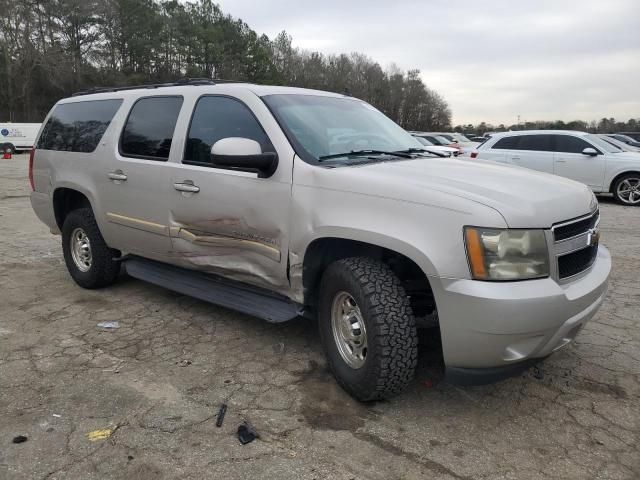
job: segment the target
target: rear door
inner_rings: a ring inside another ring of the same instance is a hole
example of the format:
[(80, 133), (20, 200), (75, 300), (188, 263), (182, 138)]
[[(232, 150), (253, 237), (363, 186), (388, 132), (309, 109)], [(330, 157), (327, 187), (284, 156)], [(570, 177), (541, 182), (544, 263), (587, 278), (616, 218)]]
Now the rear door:
[(552, 136), (547, 134), (532, 134), (514, 137), (518, 139), (517, 149), (505, 153), (508, 163), (548, 173), (553, 173), (554, 169), (554, 155), (552, 143)]
[(104, 212), (108, 225), (109, 245), (124, 251), (159, 260), (166, 260), (171, 248), (167, 218), (170, 177), (171, 172), (168, 163), (172, 148), (174, 131), (183, 101), (182, 96), (152, 96), (135, 99), (117, 139), (114, 154), (104, 162), (100, 173), (101, 197)]
[[(605, 156), (601, 150), (587, 141), (577, 136), (558, 134), (553, 137), (555, 137), (555, 160), (554, 173), (558, 175), (578, 181), (589, 186), (595, 191), (601, 191), (603, 188), (606, 160)], [(599, 155), (594, 156), (586, 155), (582, 153), (585, 148), (594, 148)]]

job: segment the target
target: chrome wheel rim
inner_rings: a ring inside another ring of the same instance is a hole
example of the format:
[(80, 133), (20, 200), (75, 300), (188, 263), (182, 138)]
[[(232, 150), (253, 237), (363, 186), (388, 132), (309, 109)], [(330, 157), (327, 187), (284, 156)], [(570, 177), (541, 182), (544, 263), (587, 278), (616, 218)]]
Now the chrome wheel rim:
[(340, 291), (334, 298), (331, 311), (331, 318), (332, 330), (335, 342), (341, 357), (351, 368), (358, 369), (362, 367), (366, 361), (367, 351), (367, 337), (365, 325), (360, 309), (352, 296), (348, 292)]
[(616, 190), (617, 195), (623, 202), (628, 204), (635, 205), (640, 203), (640, 178), (630, 177), (632, 178), (627, 178), (618, 184), (617, 191)]
[(85, 232), (82, 228), (77, 228), (71, 233), (70, 244), (70, 248), (73, 261), (78, 269), (83, 272), (87, 272), (91, 267), (92, 261), (92, 257), (90, 241)]

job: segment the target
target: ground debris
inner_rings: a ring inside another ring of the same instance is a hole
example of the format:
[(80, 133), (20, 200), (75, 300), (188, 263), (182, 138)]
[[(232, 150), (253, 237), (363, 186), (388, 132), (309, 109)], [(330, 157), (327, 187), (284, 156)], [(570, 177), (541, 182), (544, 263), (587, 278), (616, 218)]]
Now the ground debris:
[(260, 437), (255, 428), (249, 422), (245, 421), (238, 427), (237, 434), (239, 440), (242, 445), (248, 444), (249, 443)]

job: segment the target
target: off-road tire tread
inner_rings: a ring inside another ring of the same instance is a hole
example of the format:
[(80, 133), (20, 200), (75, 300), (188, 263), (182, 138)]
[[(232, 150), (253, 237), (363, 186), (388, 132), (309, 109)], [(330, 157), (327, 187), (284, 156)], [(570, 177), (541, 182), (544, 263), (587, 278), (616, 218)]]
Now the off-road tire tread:
[[(70, 212), (65, 218), (62, 229), (62, 244), (65, 262), (70, 275), (79, 286), (88, 289), (96, 289), (108, 286), (115, 282), (120, 271), (120, 263), (113, 260), (120, 256), (120, 252), (109, 247), (105, 242), (90, 208), (80, 208)], [(71, 234), (76, 227), (83, 228), (88, 237), (91, 245), (92, 264), (89, 272), (81, 272), (76, 266), (71, 255), (69, 243)]]
[[(368, 321), (367, 326), (368, 355), (367, 363), (372, 362), (365, 379), (357, 384), (346, 383), (336, 371), (332, 361), (328, 362), (339, 384), (354, 397), (361, 401), (372, 401), (390, 398), (402, 392), (413, 379), (417, 364), (418, 352), (418, 340), (416, 324), (408, 296), (399, 279), (387, 265), (380, 261), (365, 257), (352, 257), (336, 261), (327, 268), (324, 279), (328, 279), (333, 275), (346, 275), (352, 278), (361, 290), (365, 300), (365, 305), (359, 305), (361, 311)], [(328, 284), (320, 287), (327, 288)], [(331, 335), (330, 341), (334, 341)]]

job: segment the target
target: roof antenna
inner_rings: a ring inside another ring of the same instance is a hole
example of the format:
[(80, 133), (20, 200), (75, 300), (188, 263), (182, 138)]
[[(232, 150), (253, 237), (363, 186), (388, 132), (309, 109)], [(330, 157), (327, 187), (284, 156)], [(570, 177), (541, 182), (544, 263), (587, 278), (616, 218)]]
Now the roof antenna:
[(343, 94), (346, 96), (351, 97), (352, 95), (352, 94), (349, 88), (345, 86)]

